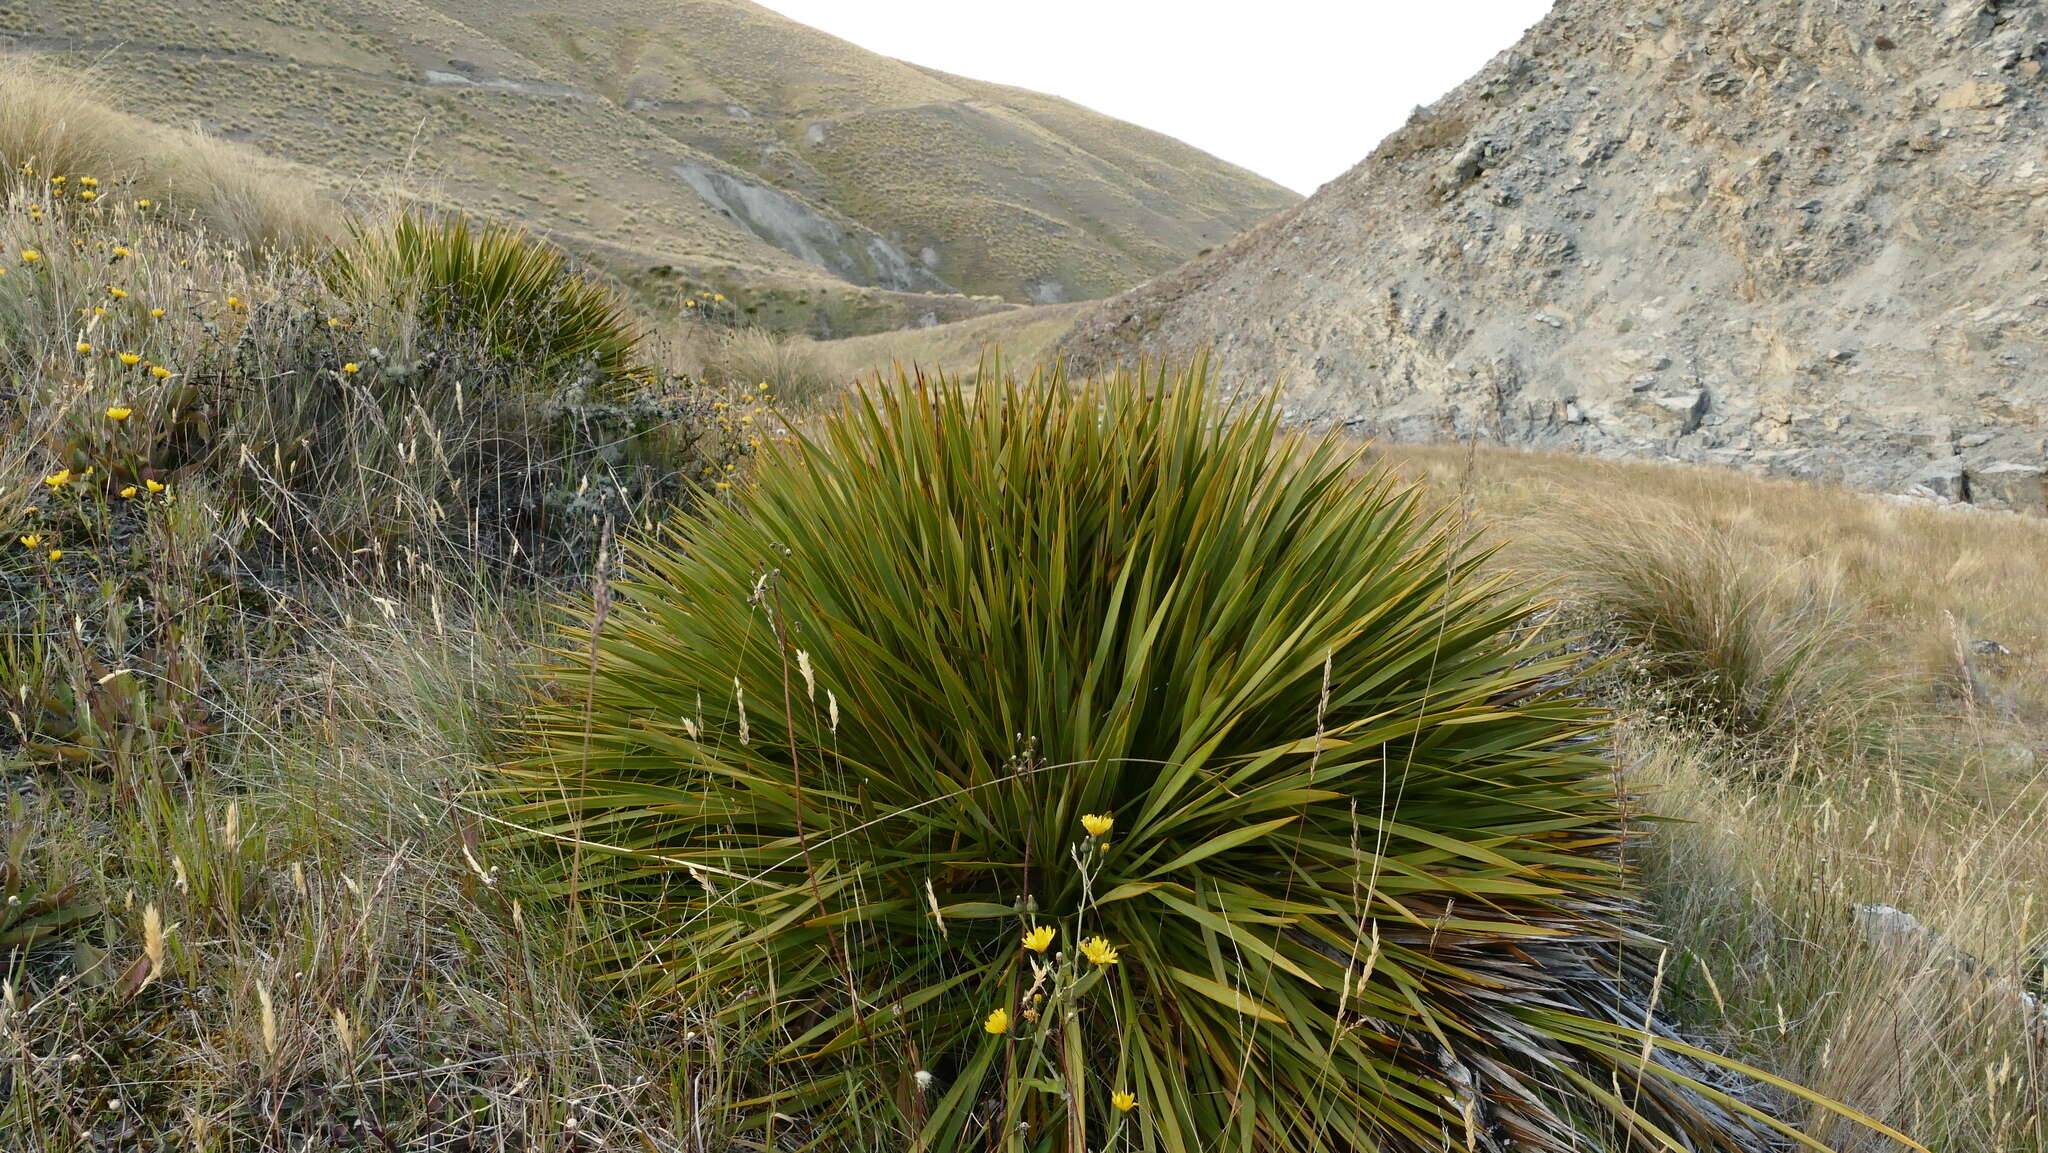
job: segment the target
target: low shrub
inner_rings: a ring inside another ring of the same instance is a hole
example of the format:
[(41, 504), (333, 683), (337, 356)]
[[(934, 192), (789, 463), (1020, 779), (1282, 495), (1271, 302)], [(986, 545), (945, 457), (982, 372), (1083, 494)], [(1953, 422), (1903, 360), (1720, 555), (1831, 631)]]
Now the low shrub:
[(1532, 646), (1528, 597), (1485, 577), (1447, 524), (1336, 441), (1283, 436), (1272, 403), (1223, 412), (1201, 372), (1174, 377), (879, 384), (765, 467), (736, 500), (633, 548), (633, 577), (588, 604), (539, 687), (527, 753), (508, 768), (528, 840), (561, 847), (555, 892), (639, 918), (640, 939), (583, 945), (586, 960), (706, 1019), (738, 1126), (763, 1147), (1231, 1150), (1765, 1148), (1791, 1130), (1700, 1076), (1716, 1059), (1656, 1026), (1632, 887), (1613, 851), (1624, 836), (1599, 714), (1560, 692), (1567, 663)]

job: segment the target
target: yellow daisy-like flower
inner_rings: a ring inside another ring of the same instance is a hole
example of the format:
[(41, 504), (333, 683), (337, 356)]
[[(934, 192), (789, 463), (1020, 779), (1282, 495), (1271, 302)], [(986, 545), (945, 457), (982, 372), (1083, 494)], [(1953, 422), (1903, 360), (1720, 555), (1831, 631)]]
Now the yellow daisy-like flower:
[(118, 495), (121, 499), (131, 499), (135, 497), (139, 490), (137, 486), (132, 485), (128, 485), (119, 490)]
[(355, 362), (348, 362), (343, 365), (341, 371), (346, 374), (357, 374), (360, 370), (360, 366)]
[(984, 1023), (984, 1030), (991, 1035), (1002, 1035), (1009, 1032), (1012, 1022), (1010, 1012), (1005, 1008), (997, 1008), (989, 1014)]
[(53, 489), (61, 488), (70, 483), (72, 479), (72, 473), (69, 467), (43, 477), (43, 483)]
[(1042, 953), (1048, 949), (1056, 938), (1056, 928), (1049, 925), (1034, 927), (1023, 936), (1022, 944), (1025, 949), (1035, 952)]
[(89, 189), (79, 192), (79, 198), (83, 201), (91, 202), (97, 199), (97, 194)]
[(167, 367), (160, 365), (152, 365), (149, 370), (150, 375), (154, 378), (161, 380), (170, 378), (173, 374)]
[(111, 251), (111, 255), (116, 258), (125, 258), (132, 255), (132, 250), (124, 246), (117, 245)]
[(1081, 819), (1082, 824), (1087, 833), (1092, 836), (1099, 837), (1105, 836), (1111, 832), (1114, 826), (1113, 816), (1106, 814), (1084, 814)]
[(28, 534), (18, 538), (21, 545), (27, 548), (32, 549), (37, 548), (42, 542), (44, 538), (39, 534)]
[(696, 301), (693, 299), (688, 299), (684, 302), (685, 308), (696, 308)]
[(119, 360), (125, 367), (133, 367), (140, 363), (142, 358), (139, 354), (130, 352), (125, 352), (118, 355)]
[(111, 298), (117, 300), (126, 300), (130, 295), (124, 290), (118, 287), (109, 287), (108, 292)]
[(132, 408), (123, 406), (112, 406), (105, 409), (105, 414), (108, 418), (117, 422), (126, 421), (132, 414)]
[(230, 295), (226, 300), (227, 307), (233, 310), (240, 310), (245, 307), (244, 301), (238, 296), (234, 295)]
[(47, 560), (54, 562), (60, 560), (63, 555), (63, 550), (54, 548), (47, 553)]
[(93, 177), (88, 176), (81, 178), (80, 183), (84, 188), (91, 189), (96, 189), (99, 185), (99, 181)]
[(144, 483), (147, 491), (153, 494), (159, 494), (165, 492), (168, 486), (153, 479), (145, 479)]
[(89, 342), (81, 341), (75, 345), (76, 350), (80, 355), (89, 354), (93, 351), (93, 347)]
[(1134, 1094), (1123, 1090), (1118, 1090), (1111, 1095), (1111, 1104), (1118, 1112), (1127, 1113), (1136, 1107), (1137, 1100)]
[(331, 328), (337, 328), (341, 326), (341, 320), (337, 317), (329, 317), (326, 324)]
[(57, 175), (50, 178), (51, 185), (62, 185), (66, 182), (67, 177), (63, 175)]
[(725, 298), (720, 294), (714, 294), (712, 298), (715, 302), (721, 303), (725, 302)]
[(1080, 947), (1082, 954), (1093, 964), (1100, 966), (1111, 966), (1117, 964), (1119, 960), (1118, 952), (1104, 937), (1096, 936), (1082, 941)]
[(166, 311), (161, 308), (152, 308), (149, 314), (153, 319), (161, 319), (166, 315)]
[(23, 263), (33, 264), (42, 261), (42, 255), (39, 250), (31, 248), (22, 250), (19, 255)]
[(138, 208), (147, 210), (153, 206), (153, 202), (149, 199), (140, 199), (135, 203)]

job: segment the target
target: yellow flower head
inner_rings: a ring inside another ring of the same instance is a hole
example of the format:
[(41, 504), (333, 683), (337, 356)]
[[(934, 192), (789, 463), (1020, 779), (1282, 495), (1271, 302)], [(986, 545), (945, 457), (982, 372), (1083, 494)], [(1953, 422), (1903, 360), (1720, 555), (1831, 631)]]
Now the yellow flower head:
[(89, 342), (81, 341), (75, 346), (77, 352), (81, 354), (88, 354), (92, 352), (92, 346)]
[(342, 372), (349, 374), (357, 374), (360, 370), (360, 366), (355, 362), (347, 362), (342, 367)]
[(1023, 947), (1028, 950), (1041, 953), (1048, 949), (1056, 938), (1056, 928), (1047, 924), (1032, 929), (1025, 934), (1022, 940)]
[(128, 485), (119, 490), (118, 494), (121, 499), (131, 499), (135, 497), (139, 491), (136, 485)]
[(99, 185), (99, 181), (93, 177), (87, 176), (80, 179), (80, 184), (87, 189), (96, 189)]
[(31, 264), (41, 261), (42, 255), (38, 250), (31, 248), (20, 251), (20, 257), (23, 262)]
[(712, 298), (715, 302), (723, 303), (726, 299), (720, 294), (714, 294)]
[(139, 199), (136, 203), (137, 207), (145, 210), (153, 207), (153, 202), (149, 199)]
[(1113, 816), (1106, 814), (1084, 814), (1081, 819), (1082, 825), (1088, 834), (1095, 837), (1104, 837), (1112, 831), (1114, 824)]
[(52, 548), (47, 554), (47, 560), (54, 562), (60, 560), (63, 555), (62, 549)]
[(1123, 1090), (1118, 1090), (1111, 1095), (1111, 1105), (1119, 1112), (1127, 1113), (1136, 1107), (1137, 1100), (1134, 1094)]
[(132, 255), (132, 251), (125, 246), (116, 245), (111, 251), (111, 255), (116, 258), (124, 258)]
[(28, 534), (18, 538), (21, 545), (29, 549), (33, 549), (39, 546), (42, 542), (44, 538), (39, 534)]
[(1099, 966), (1111, 966), (1118, 963), (1119, 957), (1116, 949), (1104, 937), (1096, 936), (1082, 941), (1080, 947), (1082, 954), (1092, 963)]
[(161, 308), (153, 308), (149, 315), (154, 319), (162, 319), (166, 314), (165, 310)]
[(123, 352), (118, 355), (119, 360), (125, 367), (133, 367), (140, 363), (142, 358), (139, 354), (131, 352)]
[(43, 477), (43, 483), (53, 489), (61, 488), (70, 483), (72, 477), (72, 473), (69, 467)]
[[(89, 202), (97, 199), (97, 194), (89, 189), (80, 192), (79, 196), (81, 200)], [(51, 558), (55, 560), (55, 555)]]
[(153, 494), (163, 493), (168, 486), (153, 479), (145, 479), (144, 483), (147, 491)]
[(129, 294), (124, 290), (118, 287), (109, 287), (108, 291), (111, 298), (117, 300), (123, 300), (128, 298)]
[(57, 175), (50, 178), (50, 183), (54, 185), (63, 185), (66, 181), (67, 177), (63, 175)]
[(693, 299), (687, 299), (684, 303), (686, 308), (696, 308), (696, 301)]
[(326, 324), (331, 328), (339, 328), (342, 322), (338, 317), (329, 317)]
[(1011, 1025), (1011, 1016), (1007, 1008), (997, 1008), (989, 1014), (984, 1023), (984, 1030), (991, 1035), (1002, 1035), (1009, 1032)]
[(112, 406), (105, 409), (105, 414), (108, 418), (117, 422), (126, 421), (132, 414), (132, 408), (123, 406)]
[(152, 377), (160, 380), (167, 379), (173, 375), (172, 371), (161, 365), (154, 365), (150, 367), (149, 372)]

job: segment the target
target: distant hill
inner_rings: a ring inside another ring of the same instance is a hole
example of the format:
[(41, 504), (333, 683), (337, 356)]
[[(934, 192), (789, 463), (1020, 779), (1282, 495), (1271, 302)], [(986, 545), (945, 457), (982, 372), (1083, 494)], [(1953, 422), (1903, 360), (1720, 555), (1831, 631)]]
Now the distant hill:
[(0, 0), (0, 41), (105, 76), (111, 101), (158, 120), (199, 124), (320, 171), (340, 187), (383, 180), (398, 170), (468, 210), (519, 221), (598, 258), (655, 296), (718, 289), (774, 326), (834, 335), (972, 316), (1007, 302), (1042, 303), (1100, 298), (1174, 266), (1298, 200), (1295, 194), (1180, 143), (1048, 96), (967, 80), (879, 56), (740, 0), (190, 0), (172, 4), (111, 5), (98, 0)]
[(1525, 38), (1308, 201), (1202, 259), (1088, 311), (1063, 348), (1082, 364), (1210, 347), (1238, 380), (1288, 380), (1294, 416), (1402, 440), (1464, 439), (1711, 462), (2048, 511), (2042, 439), (2048, 419), (2048, 8), (1973, 0), (1563, 0)]

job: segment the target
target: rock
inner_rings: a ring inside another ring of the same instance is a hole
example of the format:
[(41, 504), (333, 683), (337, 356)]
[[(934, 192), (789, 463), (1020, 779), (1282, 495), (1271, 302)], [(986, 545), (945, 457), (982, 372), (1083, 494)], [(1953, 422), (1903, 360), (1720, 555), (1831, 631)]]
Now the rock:
[(2048, 514), (2048, 478), (2048, 468), (2012, 462), (2001, 462), (1969, 470), (1968, 478), (1972, 503), (1997, 508), (2040, 515)]
[(1973, 79), (1964, 82), (1944, 93), (1936, 102), (1936, 108), (1942, 110), (1990, 109), (2004, 104), (2010, 99), (2011, 89), (2000, 81)]
[(1951, 463), (1933, 465), (1914, 478), (1913, 485), (1923, 490), (1934, 499), (1951, 503), (1965, 503), (1971, 500), (1967, 474), (1960, 464)]

